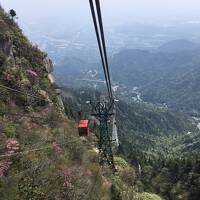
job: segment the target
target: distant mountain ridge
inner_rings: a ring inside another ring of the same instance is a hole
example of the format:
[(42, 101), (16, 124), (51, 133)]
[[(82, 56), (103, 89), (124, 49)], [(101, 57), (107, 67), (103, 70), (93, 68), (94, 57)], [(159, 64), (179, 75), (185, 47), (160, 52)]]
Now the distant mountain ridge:
[(200, 51), (199, 44), (195, 44), (191, 42), (183, 40), (176, 41), (173, 41), (160, 47), (157, 51), (153, 52), (138, 50), (131, 50), (131, 49), (120, 52), (113, 57), (111, 61), (111, 71), (113, 76), (113, 80), (133, 87), (136, 86), (140, 88), (143, 100), (155, 103), (164, 103), (175, 108), (184, 108), (200, 110), (200, 103), (199, 91), (198, 93), (200, 78), (199, 74), (200, 58)]
[[(200, 99), (198, 93), (199, 83), (200, 49), (200, 45), (186, 40), (175, 40), (165, 44), (153, 51), (134, 49), (126, 49), (116, 54), (109, 59), (110, 70), (112, 79), (119, 88), (122, 87), (127, 86), (127, 91), (134, 87), (138, 87), (141, 97), (144, 101), (156, 104), (166, 104), (170, 107), (195, 111), (200, 111)], [(65, 83), (69, 84), (73, 83), (73, 87), (86, 85), (94, 86), (97, 84), (92, 84), (88, 81), (83, 82), (82, 79), (93, 80), (103, 80), (104, 78), (100, 63), (87, 63), (80, 59), (70, 59), (65, 60), (57, 69), (56, 72), (57, 78), (59, 75), (59, 82), (62, 86)], [(92, 70), (97, 72), (94, 78), (89, 74), (86, 72)], [(68, 82), (66, 81), (66, 77), (68, 78)], [(102, 88), (102, 83), (99, 87)], [(129, 94), (129, 91), (125, 92)]]
[(183, 40), (179, 39), (181, 40), (174, 40), (162, 45), (163, 46), (161, 46), (156, 50), (159, 52), (175, 53), (185, 51), (194, 51), (198, 49), (200, 49), (200, 44), (197, 44), (193, 42), (187, 40), (181, 39)]

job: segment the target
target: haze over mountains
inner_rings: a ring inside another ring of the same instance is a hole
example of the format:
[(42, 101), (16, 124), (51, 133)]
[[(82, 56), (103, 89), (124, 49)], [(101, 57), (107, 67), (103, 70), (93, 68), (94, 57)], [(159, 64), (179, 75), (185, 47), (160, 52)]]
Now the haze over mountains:
[[(199, 38), (200, 28), (200, 19), (198, 16), (198, 3), (194, 0), (190, 1), (190, 3), (186, 0), (167, 1), (161, 2), (157, 0), (134, 2), (127, 0), (122, 0), (116, 1), (102, 1), (104, 23), (105, 21), (105, 32), (110, 56), (123, 49), (131, 48), (132, 49), (149, 49), (156, 48), (165, 43), (173, 40), (184, 39), (194, 42), (200, 42)], [(17, 11), (18, 21), (24, 32), (34, 44), (36, 44), (50, 55), (54, 62), (59, 64), (68, 58), (80, 59), (87, 62), (99, 62), (99, 55), (97, 49), (96, 40), (93, 31), (92, 20), (90, 14), (88, 2), (80, 1), (82, 0), (68, 1), (62, 0), (58, 3), (51, 0), (42, 0), (40, 3), (21, 0), (20, 3), (16, 0), (1, 0), (2, 5), (8, 10), (12, 7)], [(112, 7), (112, 13), (110, 11)]]
[[(130, 96), (140, 100), (141, 94), (144, 101), (156, 103), (162, 103), (173, 104), (171, 100), (158, 96), (154, 90), (156, 86), (148, 87), (140, 87), (153, 82), (158, 86), (157, 81), (159, 81), (159, 88), (155, 91), (162, 91), (167, 89), (163, 84), (166, 86), (166, 76), (173, 71), (173, 65), (177, 64), (181, 65), (181, 55), (166, 55), (168, 47), (172, 53), (182, 49), (193, 50), (197, 52), (190, 52), (185, 58), (187, 63), (198, 54), (198, 47), (200, 31), (200, 19), (198, 16), (197, 1), (168, 1), (160, 3), (158, 0), (153, 0), (151, 2), (135, 2), (118, 0), (114, 5), (113, 1), (107, 2), (102, 2), (105, 25), (105, 32), (107, 43), (109, 59), (112, 68), (116, 68), (112, 79), (117, 82), (113, 85), (118, 89), (120, 95), (124, 88), (127, 90), (123, 96)], [(88, 3), (84, 3), (80, 0), (72, 1), (60, 1), (59, 4), (52, 1), (43, 0), (38, 4), (34, 2), (27, 2), (23, 0), (20, 6), (16, 0), (3, 0), (2, 3), (8, 10), (11, 6), (16, 9), (19, 19), (17, 20), (22, 27), (24, 32), (34, 44), (36, 44), (50, 56), (55, 65), (55, 74), (60, 84), (66, 85), (66, 77), (71, 77), (67, 84), (75, 85), (91, 85), (91, 82), (87, 83), (86, 81), (80, 83), (80, 79), (87, 79), (92, 77), (92, 80), (102, 80), (102, 72), (100, 64), (100, 60), (90, 14), (88, 7)], [(122, 66), (129, 69), (121, 75), (117, 70)], [(170, 98), (176, 97), (170, 88)], [(144, 66), (144, 62), (149, 63), (150, 68)], [(127, 60), (123, 60), (122, 56), (126, 56)], [(139, 86), (140, 90), (132, 90)], [(100, 85), (93, 82), (92, 86)], [(131, 62), (137, 62), (136, 66)], [(148, 51), (146, 53), (138, 50)], [(194, 67), (198, 65), (193, 62)], [(127, 80), (123, 75), (127, 75)], [(112, 12), (109, 11), (112, 6)], [(165, 75), (165, 82), (163, 79)], [(144, 70), (147, 72), (145, 75)], [(147, 9), (148, 4), (148, 13)]]
[[(184, 106), (194, 108), (200, 107), (198, 102), (198, 91), (193, 94), (193, 89), (197, 89), (198, 81), (198, 77), (199, 62), (200, 42), (197, 37), (197, 33), (200, 32), (200, 25), (197, 23), (189, 23), (186, 25), (172, 26), (166, 27), (159, 25), (143, 25), (139, 24), (132, 27), (123, 25), (115, 28), (108, 29), (108, 45), (112, 75), (115, 86), (118, 90), (120, 96), (128, 96), (139, 101), (141, 98), (145, 101), (157, 104), (166, 104), (173, 107), (179, 106), (184, 108)], [(92, 31), (85, 28), (75, 33), (62, 38), (66, 39), (54, 39), (54, 37), (48, 37), (40, 35), (33, 40), (37, 41), (51, 56), (55, 62), (55, 73), (58, 78), (58, 82), (62, 85), (70, 84), (74, 86), (87, 86), (92, 84), (86, 81), (81, 82), (81, 79), (99, 80), (103, 80), (102, 71), (99, 63), (100, 61), (95, 38), (91, 37)], [(102, 87), (102, 84), (94, 83), (91, 85)], [(187, 31), (182, 32), (184, 26), (188, 26)], [(185, 99), (185, 93), (189, 94)], [(134, 91), (131, 90), (137, 87)], [(124, 88), (127, 90), (125, 93)]]
[[(173, 40), (158, 47), (144, 50), (138, 49), (125, 49), (113, 54), (110, 60), (111, 73), (113, 78), (116, 94), (123, 97), (125, 96), (133, 99), (137, 101), (142, 99), (144, 101), (156, 104), (165, 104), (172, 107), (199, 109), (198, 88), (198, 75), (200, 60), (199, 54), (200, 52), (200, 47), (199, 43), (190, 42), (189, 40)], [(103, 75), (99, 64), (95, 58), (92, 60), (90, 56), (90, 61), (87, 57), (92, 53), (84, 50), (81, 58), (81, 54), (79, 58), (75, 56), (63, 58), (63, 60), (57, 63), (56, 74), (59, 78), (59, 82), (61, 85), (70, 84), (74, 86), (86, 86), (90, 85), (102, 87), (102, 83), (95, 82), (95, 81), (103, 81)], [(94, 81), (93, 83), (81, 80), (87, 80)], [(84, 58), (83, 54), (87, 56)], [(65, 80), (67, 76), (69, 79)]]
[[(200, 31), (200, 22), (196, 21), (187, 21), (177, 22), (176, 21), (162, 24), (158, 23), (143, 24), (134, 22), (132, 23), (119, 24), (114, 26), (106, 26), (106, 34), (107, 44), (110, 57), (115, 53), (123, 49), (146, 49), (151, 50), (156, 48), (164, 44), (173, 40), (185, 39), (194, 42), (200, 42), (198, 35), (199, 35)], [(94, 35), (92, 26), (87, 25), (80, 28), (67, 30), (69, 29), (66, 26), (62, 24), (55, 25), (54, 31), (51, 31), (51, 28), (46, 25), (50, 32), (45, 32), (41, 30), (45, 29), (39, 24), (23, 24), (24, 30), (26, 34), (30, 37), (32, 41), (40, 46), (44, 50), (48, 52), (55, 61), (62, 62), (62, 59), (72, 54), (76, 58), (80, 58), (86, 61), (96, 60), (99, 59), (98, 49), (97, 48), (95, 35)], [(85, 52), (85, 56), (81, 50), (83, 49), (87, 52), (91, 53), (89, 58)]]

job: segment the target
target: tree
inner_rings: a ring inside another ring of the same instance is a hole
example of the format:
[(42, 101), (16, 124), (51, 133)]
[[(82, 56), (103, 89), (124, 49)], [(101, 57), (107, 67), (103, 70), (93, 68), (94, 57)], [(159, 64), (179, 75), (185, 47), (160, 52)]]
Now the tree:
[(16, 11), (12, 9), (9, 11), (9, 13), (12, 18), (12, 21), (16, 15)]

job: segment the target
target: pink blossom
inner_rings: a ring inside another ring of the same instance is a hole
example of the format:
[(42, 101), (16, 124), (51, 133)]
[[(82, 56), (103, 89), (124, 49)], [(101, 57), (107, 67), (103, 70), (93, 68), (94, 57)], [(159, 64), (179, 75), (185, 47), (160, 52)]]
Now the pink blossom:
[(31, 70), (27, 70), (27, 73), (33, 77), (35, 78), (39, 76), (38, 75), (35, 71)]
[(103, 187), (106, 187), (104, 188), (110, 189), (112, 187), (112, 183), (109, 181), (103, 176), (102, 179), (102, 183)]
[(15, 139), (11, 138), (7, 140), (6, 145), (6, 151), (8, 154), (12, 154), (17, 152), (18, 150), (19, 152), (20, 147), (19, 142)]
[(63, 151), (59, 144), (55, 142), (53, 142), (53, 150), (58, 154), (62, 154), (63, 152)]
[(71, 187), (72, 185), (73, 171), (70, 167), (69, 169), (67, 169), (64, 173), (64, 182), (63, 186), (66, 187)]
[(3, 177), (10, 167), (10, 165), (13, 163), (9, 160), (4, 160), (0, 161), (0, 177)]
[(14, 76), (12, 74), (4, 72), (3, 75), (4, 75), (4, 79), (8, 81), (12, 81), (14, 78)]

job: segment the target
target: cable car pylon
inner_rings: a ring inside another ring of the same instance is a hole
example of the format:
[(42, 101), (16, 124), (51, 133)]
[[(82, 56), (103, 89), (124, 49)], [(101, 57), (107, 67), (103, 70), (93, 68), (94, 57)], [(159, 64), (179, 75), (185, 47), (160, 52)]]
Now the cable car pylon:
[[(100, 156), (100, 164), (102, 164), (106, 163), (110, 166), (115, 170), (116, 170), (114, 162), (114, 160), (112, 148), (113, 143), (117, 144), (115, 146), (119, 145), (118, 141), (116, 121), (116, 114), (115, 97), (114, 99), (111, 83), (108, 62), (105, 39), (103, 25), (100, 2), (99, 0), (95, 0), (95, 2), (96, 8), (94, 5), (93, 0), (89, 0), (90, 7), (92, 16), (98, 44), (101, 59), (107, 87), (108, 95), (108, 100), (107, 102), (105, 97), (99, 99), (101, 100), (96, 104), (91, 104), (93, 108), (93, 112), (95, 112), (91, 114), (96, 117), (98, 119), (99, 123), (99, 136), (98, 134), (99, 143), (98, 141)], [(111, 126), (113, 129), (113, 131), (111, 131)]]
[(105, 101), (101, 100), (103, 101), (96, 103), (98, 104), (91, 104), (93, 107), (93, 112), (91, 115), (95, 117), (99, 122), (99, 134), (97, 134), (98, 139), (98, 143), (100, 156), (100, 164), (103, 165), (106, 163), (113, 169), (115, 170), (114, 160), (113, 156), (112, 145), (113, 140), (112, 139), (112, 135), (109, 126), (110, 126), (109, 122), (111, 118), (113, 115), (113, 108), (114, 102), (110, 105)]

